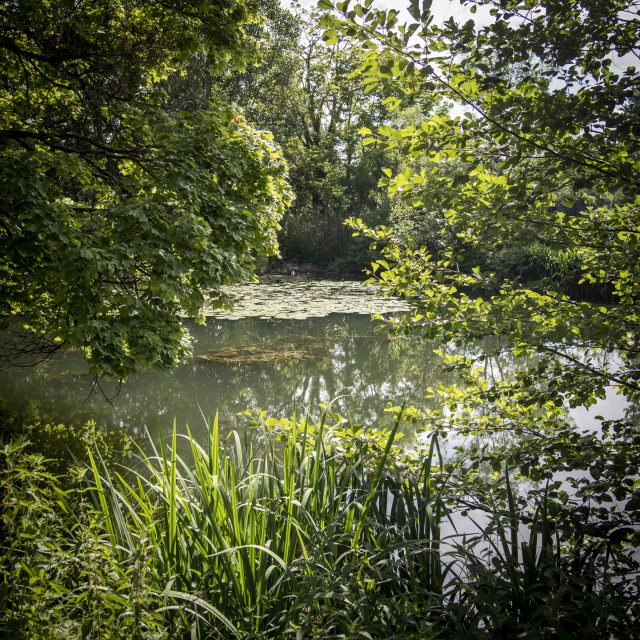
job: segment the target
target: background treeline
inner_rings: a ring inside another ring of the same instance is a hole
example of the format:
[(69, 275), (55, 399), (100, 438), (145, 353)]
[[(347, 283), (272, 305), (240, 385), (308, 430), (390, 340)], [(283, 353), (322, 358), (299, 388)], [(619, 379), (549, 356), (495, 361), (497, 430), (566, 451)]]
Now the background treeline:
[[(205, 80), (207, 66), (204, 59), (193, 59), (190, 74), (181, 81), (180, 100), (196, 92), (204, 103), (215, 93), (237, 105), (251, 124), (272, 133), (288, 161), (290, 182), (296, 199), (285, 214), (279, 238), (281, 258), (271, 258), (264, 268), (277, 269), (284, 263), (314, 265), (340, 273), (359, 273), (375, 258), (367, 243), (343, 226), (346, 217), (358, 217), (370, 225), (391, 225), (404, 240), (410, 238), (436, 255), (446, 246), (460, 243), (446, 231), (447, 196), (434, 187), (431, 198), (416, 202), (398, 190), (395, 194), (378, 184), (381, 176), (406, 172), (407, 176), (421, 172), (425, 161), (411, 160), (388, 143), (381, 145), (366, 137), (367, 132), (388, 126), (399, 129), (439, 113), (445, 114), (452, 105), (425, 91), (399, 92), (390, 81), (379, 85), (365, 84), (355, 71), (363, 64), (362, 51), (347, 43), (322, 40), (321, 13), (283, 7), (277, 0), (262, 0), (263, 24), (251, 26), (251, 36), (257, 40), (261, 58), (248, 68)], [(479, 265), (500, 275), (518, 278), (522, 283), (544, 282), (578, 297), (605, 299), (611, 295), (606, 288), (580, 284), (580, 270), (573, 254), (538, 237), (512, 238), (508, 245), (478, 247), (473, 255), (459, 255), (459, 266), (464, 270)], [(466, 179), (461, 162), (458, 176), (452, 162), (453, 183)], [(518, 80), (518, 67), (505, 69), (505, 75)]]
[[(390, 116), (380, 92), (366, 92), (359, 81), (350, 76), (361, 62), (361, 56), (355, 49), (338, 44), (328, 45), (323, 42), (317, 15), (285, 9), (277, 0), (266, 0), (262, 5), (265, 21), (251, 32), (259, 43), (260, 60), (243, 72), (231, 72), (214, 79), (214, 90), (241, 109), (248, 121), (258, 128), (269, 131), (283, 151), (289, 166), (289, 178), (296, 199), (283, 220), (280, 241), (282, 259), (287, 262), (312, 264), (340, 271), (358, 271), (371, 261), (366, 242), (353, 240), (343, 223), (348, 216), (357, 215), (374, 224), (389, 222), (391, 204), (387, 196), (377, 185), (382, 168), (395, 163), (389, 153), (363, 145), (359, 129), (381, 126)], [(207, 87), (198, 77), (203, 66), (193, 63), (194, 78), (185, 78), (185, 91), (198, 90), (207, 98)]]

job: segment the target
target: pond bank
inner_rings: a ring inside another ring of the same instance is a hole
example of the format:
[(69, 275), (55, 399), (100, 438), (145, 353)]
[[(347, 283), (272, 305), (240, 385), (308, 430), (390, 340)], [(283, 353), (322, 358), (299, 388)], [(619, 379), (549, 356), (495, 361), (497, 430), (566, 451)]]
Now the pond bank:
[(329, 280), (347, 280), (364, 281), (367, 277), (363, 269), (359, 270), (341, 270), (330, 267), (326, 267), (308, 263), (302, 263), (282, 262), (268, 269), (264, 275), (269, 276), (303, 276)]

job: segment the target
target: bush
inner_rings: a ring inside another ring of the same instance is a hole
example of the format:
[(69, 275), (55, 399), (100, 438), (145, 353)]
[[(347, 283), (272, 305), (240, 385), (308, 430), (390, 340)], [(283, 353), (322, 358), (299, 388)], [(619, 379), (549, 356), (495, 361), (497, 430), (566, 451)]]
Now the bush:
[(81, 638), (162, 638), (168, 636), (162, 617), (155, 610), (162, 602), (147, 582), (151, 550), (141, 541), (131, 554), (115, 554), (105, 531), (104, 523), (91, 503), (82, 470), (70, 466), (64, 476), (50, 474), (51, 461), (30, 451), (30, 445), (22, 438), (3, 446), (0, 456), (0, 481), (3, 491), (0, 505), (2, 525), (0, 571), (4, 577), (0, 585), (0, 636), (7, 638), (38, 640)]

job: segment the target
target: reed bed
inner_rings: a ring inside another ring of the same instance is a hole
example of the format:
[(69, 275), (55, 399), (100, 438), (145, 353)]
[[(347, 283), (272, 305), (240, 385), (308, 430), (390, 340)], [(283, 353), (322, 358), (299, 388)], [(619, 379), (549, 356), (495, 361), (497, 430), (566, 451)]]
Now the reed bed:
[[(431, 455), (418, 475), (403, 478), (387, 464), (398, 423), (391, 429), (385, 448), (373, 459), (354, 452), (349, 457), (335, 451), (324, 437), (323, 422), (311, 434), (306, 421), (294, 421), (283, 447), (272, 441), (258, 453), (236, 433), (222, 446), (216, 419), (205, 447), (188, 434), (188, 460), (179, 456), (176, 428), (170, 446), (161, 445), (149, 454), (142, 454), (139, 468), (114, 473), (91, 454), (91, 466), (95, 482), (92, 489), (112, 546), (126, 565), (145, 545), (153, 550), (154, 571), (168, 580), (157, 597), (167, 603), (159, 607), (170, 628), (186, 630), (200, 637), (317, 636), (343, 635), (347, 626), (382, 631), (388, 622), (378, 601), (382, 600), (394, 607), (404, 604), (408, 581), (412, 581), (412, 592), (429, 605), (420, 616), (426, 619), (431, 606), (437, 604), (442, 595), (443, 573), (439, 550), (440, 502), (430, 485)], [(408, 627), (419, 628), (417, 599), (406, 613)]]

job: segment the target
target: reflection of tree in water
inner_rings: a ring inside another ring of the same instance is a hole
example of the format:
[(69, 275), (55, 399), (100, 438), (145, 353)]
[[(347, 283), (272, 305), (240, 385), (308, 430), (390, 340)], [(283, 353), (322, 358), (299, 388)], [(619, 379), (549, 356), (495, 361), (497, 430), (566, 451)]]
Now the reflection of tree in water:
[[(94, 416), (100, 423), (122, 426), (135, 435), (147, 426), (154, 430), (156, 424), (166, 431), (176, 417), (179, 424), (188, 423), (197, 433), (204, 424), (201, 412), (209, 419), (218, 408), (223, 425), (238, 423), (236, 414), (246, 409), (262, 408), (274, 415), (290, 415), (295, 405), (300, 413), (310, 406), (317, 414), (319, 405), (341, 396), (333, 406), (355, 420), (372, 423), (380, 417), (387, 403), (408, 400), (419, 403), (425, 386), (436, 383), (437, 360), (431, 344), (400, 338), (391, 338), (384, 332), (375, 331), (374, 324), (368, 317), (355, 315), (334, 315), (327, 317), (294, 321), (247, 319), (228, 321), (211, 319), (206, 327), (193, 326), (195, 356), (225, 348), (251, 346), (283, 353), (294, 352), (292, 358), (278, 358), (273, 361), (209, 362), (195, 358), (169, 373), (145, 371), (127, 380), (116, 395), (117, 386), (105, 385), (106, 394), (112, 396), (112, 406), (97, 392), (87, 400), (91, 387), (90, 378), (79, 354), (65, 354), (37, 368), (12, 371), (2, 379), (4, 395), (14, 401), (37, 400), (42, 413), (58, 421), (80, 421)], [(311, 353), (309, 358), (296, 357), (295, 352)]]
[[(372, 424), (380, 418), (387, 403), (399, 404), (404, 401), (422, 406), (425, 389), (438, 383), (453, 384), (453, 374), (443, 374), (433, 350), (438, 345), (404, 337), (389, 337), (385, 331), (375, 331), (375, 324), (368, 317), (355, 315), (332, 315), (328, 317), (293, 321), (249, 319), (229, 321), (210, 319), (206, 327), (193, 326), (195, 356), (223, 349), (249, 347), (263, 349), (262, 360), (207, 362), (195, 358), (169, 373), (144, 371), (126, 381), (116, 396), (117, 384), (106, 384), (105, 393), (113, 398), (111, 406), (99, 392), (89, 397), (91, 380), (80, 354), (63, 353), (40, 367), (3, 372), (0, 382), (4, 396), (14, 407), (29, 400), (37, 401), (41, 413), (61, 422), (82, 421), (93, 417), (101, 424), (121, 426), (133, 434), (140, 434), (145, 426), (154, 430), (158, 424), (165, 433), (176, 418), (179, 425), (189, 424), (196, 434), (204, 429), (204, 420), (220, 410), (222, 427), (239, 423), (237, 414), (247, 409), (265, 409), (272, 415), (290, 415), (295, 405), (299, 414), (309, 407), (317, 414), (319, 404), (335, 400), (333, 407), (354, 421)], [(514, 361), (506, 354), (501, 354), (486, 364), (488, 375), (505, 376), (514, 369)], [(267, 350), (280, 354), (293, 353), (293, 357), (277, 357), (273, 362), (263, 361)], [(472, 356), (472, 347), (457, 351)], [(310, 357), (295, 357), (298, 352), (309, 353)]]

